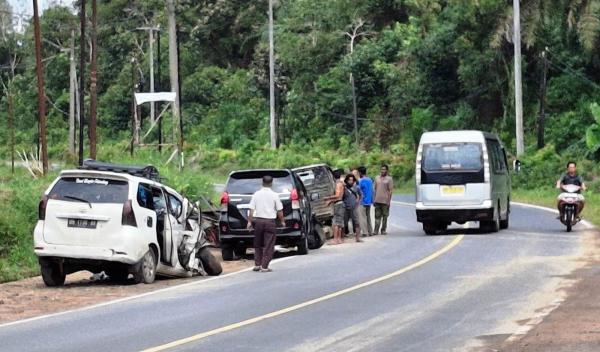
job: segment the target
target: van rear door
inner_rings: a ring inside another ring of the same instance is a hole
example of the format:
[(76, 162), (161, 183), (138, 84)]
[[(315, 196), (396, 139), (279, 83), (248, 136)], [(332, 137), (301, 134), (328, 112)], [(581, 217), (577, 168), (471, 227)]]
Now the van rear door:
[(421, 170), (419, 190), (419, 197), (424, 205), (469, 205), (481, 204), (483, 199), (489, 199), (489, 186), (485, 184), (484, 158), (482, 144), (475, 142), (471, 143), (446, 143), (424, 144), (422, 150)]
[(107, 242), (111, 242), (110, 238), (118, 235), (122, 219), (123, 205), (128, 200), (129, 186), (127, 179), (99, 177), (73, 176), (64, 176), (59, 179), (47, 195), (48, 199), (46, 209), (46, 215), (43, 232), (45, 241), (52, 244), (88, 246), (105, 246)]

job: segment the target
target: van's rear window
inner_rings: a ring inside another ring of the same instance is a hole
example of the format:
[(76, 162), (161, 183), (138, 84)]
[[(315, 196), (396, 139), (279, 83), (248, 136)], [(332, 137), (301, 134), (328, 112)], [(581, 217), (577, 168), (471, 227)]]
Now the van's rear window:
[(273, 177), (273, 184), (272, 189), (278, 193), (289, 193), (294, 188), (292, 184), (291, 175), (285, 171), (249, 171), (247, 172), (240, 172), (232, 174), (229, 179), (228, 183), (226, 187), (226, 191), (231, 194), (252, 194), (257, 191), (262, 187), (262, 177), (265, 175), (269, 175)]
[(128, 198), (128, 182), (126, 181), (98, 178), (76, 177), (62, 177), (55, 185), (49, 194), (49, 199), (57, 199), (67, 201), (77, 202), (86, 201), (92, 203), (124, 203)]
[(470, 170), (477, 171), (481, 169), (483, 165), (483, 161), (481, 145), (477, 143), (441, 143), (439, 144), (427, 144), (423, 146), (422, 166), (425, 171), (461, 171)]

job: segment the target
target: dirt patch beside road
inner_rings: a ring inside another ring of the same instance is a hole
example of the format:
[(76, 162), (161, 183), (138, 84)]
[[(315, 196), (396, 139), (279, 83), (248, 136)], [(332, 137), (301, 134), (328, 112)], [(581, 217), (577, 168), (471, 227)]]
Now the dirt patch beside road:
[[(67, 276), (65, 287), (53, 288), (46, 287), (40, 276), (18, 281), (0, 284), (0, 323), (4, 323), (88, 306), (134, 295), (158, 290), (163, 288), (206, 279), (206, 277), (180, 278), (174, 279), (158, 279), (152, 284), (118, 284), (108, 280), (90, 281), (92, 274), (88, 272), (79, 272)], [(238, 261), (222, 262), (223, 270), (223, 275), (244, 269), (253, 266), (253, 260), (240, 260)], [(213, 254), (221, 259), (220, 250), (214, 250)]]
[(540, 323), (520, 338), (513, 338), (508, 341), (491, 344), (477, 351), (530, 352), (600, 352), (600, 231), (594, 230), (585, 234), (586, 255), (583, 259), (587, 265), (575, 271), (568, 279), (575, 282), (572, 286), (564, 288), (567, 294), (564, 302), (543, 319)]

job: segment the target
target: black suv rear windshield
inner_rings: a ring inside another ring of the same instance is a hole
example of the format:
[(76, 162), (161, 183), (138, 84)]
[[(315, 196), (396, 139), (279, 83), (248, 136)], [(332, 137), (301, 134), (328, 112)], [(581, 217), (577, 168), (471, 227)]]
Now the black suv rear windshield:
[(422, 166), (425, 171), (449, 171), (480, 170), (482, 167), (482, 152), (481, 145), (477, 143), (443, 143), (439, 144), (428, 144), (424, 145), (423, 149)]
[(289, 193), (294, 188), (292, 182), (290, 173), (286, 171), (247, 171), (243, 172), (238, 172), (231, 175), (227, 184), (226, 191), (231, 194), (252, 194), (257, 191), (262, 187), (262, 177), (265, 175), (269, 175), (273, 177), (273, 190), (278, 193)]
[(128, 182), (126, 181), (98, 178), (74, 177), (62, 177), (55, 185), (49, 194), (49, 198), (75, 202), (80, 201), (86, 201), (92, 203), (124, 203), (128, 198)]

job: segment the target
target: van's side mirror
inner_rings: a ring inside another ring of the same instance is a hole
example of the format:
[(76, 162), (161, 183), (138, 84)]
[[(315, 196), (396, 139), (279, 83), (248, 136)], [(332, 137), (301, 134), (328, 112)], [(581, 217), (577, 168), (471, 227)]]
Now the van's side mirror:
[(516, 159), (513, 162), (513, 169), (516, 173), (520, 172), (521, 168), (521, 164), (520, 160)]
[(318, 193), (311, 193), (310, 197), (311, 201), (315, 201), (319, 199), (320, 199), (320, 194)]

